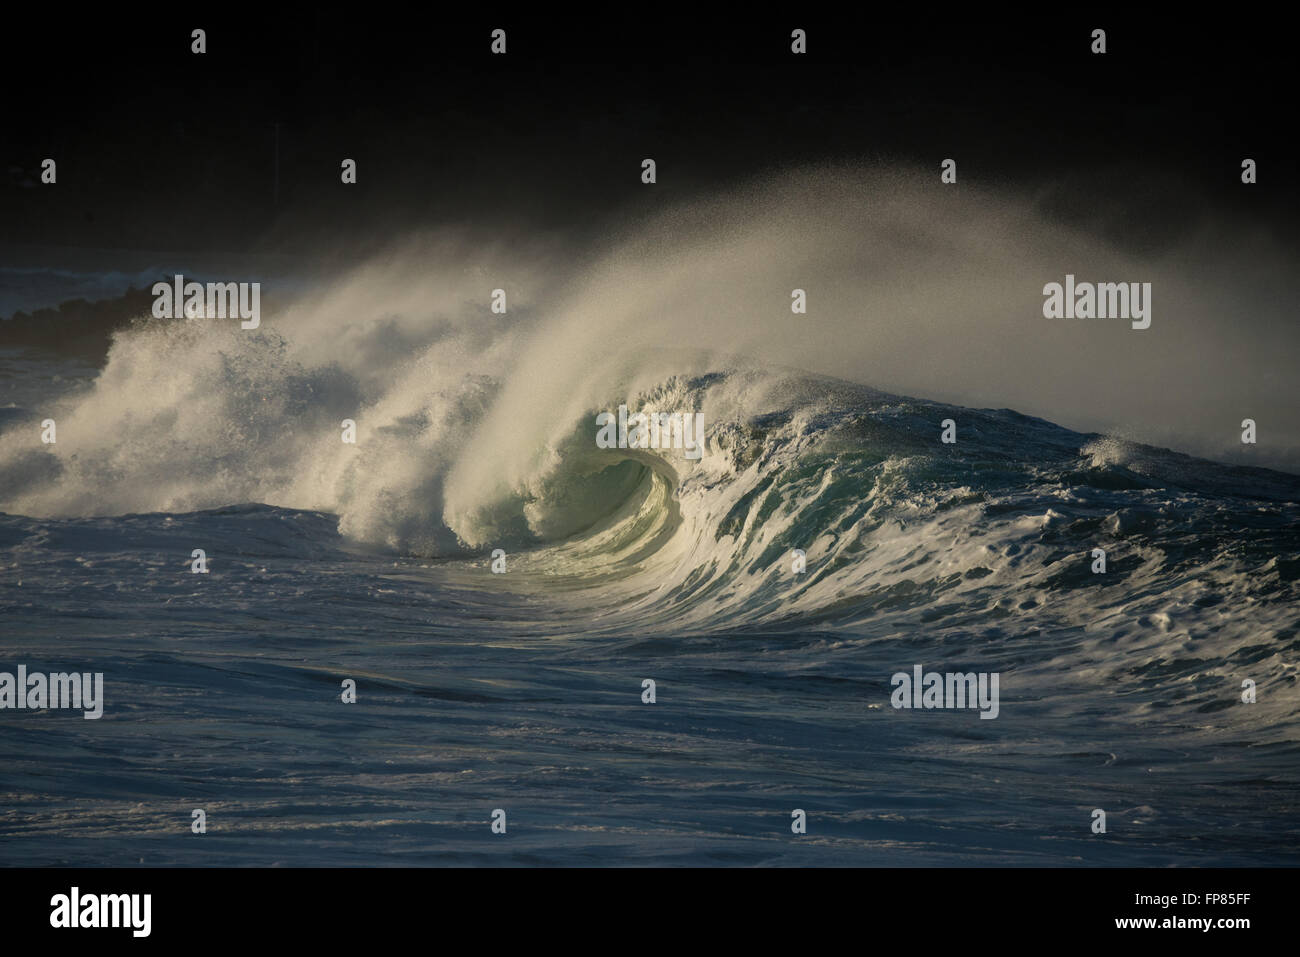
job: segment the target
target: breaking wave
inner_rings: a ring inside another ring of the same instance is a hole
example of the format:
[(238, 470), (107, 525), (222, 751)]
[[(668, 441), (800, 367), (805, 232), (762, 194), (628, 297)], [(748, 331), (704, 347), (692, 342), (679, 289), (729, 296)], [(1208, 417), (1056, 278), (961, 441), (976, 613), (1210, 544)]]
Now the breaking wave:
[[(990, 194), (938, 192), (915, 176), (826, 172), (792, 176), (641, 224), (595, 256), (546, 239), (485, 246), (461, 236), (420, 237), (285, 305), (250, 333), (234, 322), (138, 320), (115, 337), (105, 368), (88, 388), (9, 418), (0, 446), (0, 509), (32, 517), (180, 513), (246, 503), (331, 513), (349, 541), (477, 567), (494, 547), (509, 552), (512, 571), (561, 591), (602, 590), (605, 601), (654, 621), (704, 629), (794, 620), (840, 624), (899, 615), (975, 628), (1021, 610), (1049, 606), (1077, 624), (1147, 618), (1167, 633), (1207, 627), (1234, 635), (1221, 654), (1249, 645), (1251, 628), (1294, 638), (1300, 478), (1256, 467), (1220, 465), (1101, 432), (1081, 432), (1005, 409), (973, 409), (937, 398), (999, 396), (1078, 418), (1079, 395), (1099, 397), (1098, 421), (1121, 415), (1095, 387), (1095, 369), (1143, 363), (1148, 335), (1117, 326), (1054, 326), (1041, 319), (1040, 287), (1065, 258), (1099, 275), (1156, 277), (1155, 334), (1177, 314), (1185, 337), (1160, 367), (1177, 383), (1205, 298), (1195, 283), (1051, 225), (1032, 207)], [(699, 462), (672, 450), (597, 449), (595, 415), (619, 406), (703, 414), (708, 446)], [(1090, 568), (1092, 548), (1107, 549), (1110, 575), (1099, 589)], [(35, 423), (56, 418), (58, 443), (39, 445)], [(790, 314), (790, 289), (808, 290), (809, 316)], [(491, 289), (508, 290), (507, 315), (488, 310)], [(342, 420), (357, 422), (357, 444), (341, 442)], [(942, 420), (954, 420), (958, 442), (939, 442)], [(1250, 624), (1222, 611), (1251, 606)], [(794, 550), (805, 553), (806, 572), (791, 570)]]

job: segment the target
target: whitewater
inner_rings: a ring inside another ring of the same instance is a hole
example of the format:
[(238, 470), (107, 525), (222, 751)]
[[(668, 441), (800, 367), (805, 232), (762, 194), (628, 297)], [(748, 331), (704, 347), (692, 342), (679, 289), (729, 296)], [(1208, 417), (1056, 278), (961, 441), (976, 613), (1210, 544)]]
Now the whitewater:
[[(974, 190), (940, 194), (908, 173), (827, 169), (782, 176), (618, 226), (597, 245), (549, 235), (450, 230), (398, 239), (379, 256), (266, 295), (261, 325), (139, 317), (117, 333), (102, 367), (0, 347), (0, 648), (5, 666), (105, 673), (104, 718), (0, 712), (0, 861), (9, 864), (1296, 864), (1300, 776), (1296, 693), (1300, 584), (1300, 490), (1294, 436), (1271, 413), (1294, 408), (1292, 381), (1259, 370), (1286, 307), (1265, 281), (1269, 247), (1241, 239), (1231, 271), (1208, 236), (1142, 256), (1046, 219), (1034, 204)], [(1150, 329), (1045, 320), (1040, 292), (1065, 260), (1078, 275), (1151, 278), (1158, 305)], [(891, 709), (889, 676), (912, 668), (1001, 674), (1000, 716)], [(698, 461), (675, 449), (600, 448), (597, 415), (619, 406), (701, 413), (708, 433)], [(1247, 303), (1261, 342), (1225, 350), (1213, 318)], [(1240, 407), (1268, 422), (1275, 439), (1257, 454), (1239, 447)], [(487, 308), (494, 287), (509, 291), (507, 315)], [(790, 314), (794, 288), (808, 290), (808, 315)], [(206, 809), (209, 833), (190, 833), (192, 809)], [(790, 833), (793, 809), (808, 811), (808, 834)], [(508, 834), (489, 831), (493, 809), (508, 811)], [(210, 572), (191, 574), (193, 549), (204, 549)], [(40, 443), (44, 419), (57, 421), (57, 442)], [(1095, 808), (1107, 811), (1108, 833), (1091, 832)], [(339, 701), (347, 678), (357, 681), (357, 704)], [(356, 445), (339, 440), (346, 419), (357, 423)]]

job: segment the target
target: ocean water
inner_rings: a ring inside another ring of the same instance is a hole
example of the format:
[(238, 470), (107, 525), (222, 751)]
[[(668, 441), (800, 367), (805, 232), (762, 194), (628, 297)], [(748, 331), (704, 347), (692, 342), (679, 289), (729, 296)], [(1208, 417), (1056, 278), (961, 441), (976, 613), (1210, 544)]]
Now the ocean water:
[[(1300, 476), (1247, 464), (1220, 464), (1105, 431), (1077, 431), (1036, 416), (886, 391), (823, 372), (807, 356), (860, 349), (841, 336), (789, 345), (805, 361), (781, 363), (737, 322), (699, 343), (685, 331), (736, 311), (728, 269), (784, 256), (784, 234), (765, 252), (751, 241), (744, 256), (701, 237), (686, 251), (559, 266), (551, 249), (468, 254), (452, 242), (394, 255), (298, 297), (251, 333), (223, 320), (136, 321), (117, 335), (103, 367), (10, 348), (0, 358), (0, 670), (104, 672), (104, 717), (90, 721), (71, 711), (0, 710), (0, 862), (10, 865), (1263, 865), (1300, 863), (1300, 722), (1296, 712), (1300, 614)], [(704, 415), (705, 451), (597, 448), (595, 416), (623, 405)], [(997, 719), (970, 710), (893, 708), (891, 676), (923, 669), (1000, 675)], [(508, 316), (488, 312), (488, 289), (512, 290)], [(57, 420), (57, 442), (39, 441), (44, 418)], [(1107, 550), (1107, 572), (1092, 573), (1092, 549)], [(207, 833), (190, 832), (193, 809), (207, 812)], [(356, 445), (341, 441), (342, 420), (357, 422)], [(193, 574), (191, 552), (202, 548), (210, 571)], [(793, 810), (807, 813), (807, 833), (791, 833)], [(1092, 833), (1093, 809), (1106, 811), (1107, 833)], [(956, 423), (956, 444), (939, 441), (945, 419)], [(341, 701), (344, 680), (356, 681), (356, 703)]]

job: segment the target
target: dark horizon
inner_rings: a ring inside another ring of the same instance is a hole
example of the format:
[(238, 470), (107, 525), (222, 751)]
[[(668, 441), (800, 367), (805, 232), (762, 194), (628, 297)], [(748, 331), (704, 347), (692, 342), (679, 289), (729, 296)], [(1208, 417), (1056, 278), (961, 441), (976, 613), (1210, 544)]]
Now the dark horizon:
[[(1292, 137), (1276, 106), (1294, 85), (1284, 33), (1228, 23), (1207, 28), (1145, 14), (1043, 15), (978, 31), (937, 14), (888, 20), (866, 15), (749, 17), (739, 25), (702, 16), (550, 20), (512, 15), (407, 20), (310, 14), (237, 18), (169, 13), (161, 18), (105, 18), (70, 31), (48, 21), (12, 28), (0, 42), (0, 74), (19, 95), (7, 107), (0, 200), (0, 245), (313, 255), (325, 250), (363, 250), (405, 231), (450, 224), (577, 233), (745, 182), (758, 174), (823, 163), (912, 165), (936, 170), (946, 156), (958, 159), (963, 185), (1038, 193), (1045, 213), (1135, 252), (1157, 251), (1209, 219), (1262, 225), (1288, 246), (1296, 241)], [(638, 163), (650, 155), (660, 164), (655, 190), (641, 189)], [(56, 187), (39, 187), (40, 161), (50, 155), (59, 162)], [(1244, 156), (1259, 162), (1259, 182), (1244, 190), (1239, 169)], [(790, 29), (808, 30), (808, 54), (790, 53)], [(507, 29), (507, 55), (489, 53), (491, 29)], [(206, 28), (208, 53), (190, 53), (190, 29)], [(1091, 29), (1107, 28), (1107, 54), (1089, 52)], [(340, 161), (358, 162), (357, 185), (339, 183)], [(274, 172), (279, 124), (279, 193)]]

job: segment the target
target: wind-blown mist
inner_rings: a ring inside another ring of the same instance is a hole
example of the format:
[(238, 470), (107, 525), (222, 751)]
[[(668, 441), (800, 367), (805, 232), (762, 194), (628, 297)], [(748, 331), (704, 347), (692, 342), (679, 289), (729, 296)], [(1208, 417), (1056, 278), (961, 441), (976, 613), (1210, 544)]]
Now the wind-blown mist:
[[(553, 238), (484, 247), (454, 235), (418, 236), (289, 305), (253, 334), (216, 319), (168, 326), (144, 320), (117, 337), (105, 369), (89, 394), (31, 415), (56, 417), (62, 442), (33, 448), (30, 422), (4, 435), (0, 507), (36, 516), (194, 509), (248, 501), (337, 512), (346, 533), (434, 551), (484, 540), (472, 523), (540, 478), (565, 442), (591, 431), (594, 413), (655, 389), (674, 377), (747, 368), (777, 376), (787, 367), (859, 382), (890, 391), (971, 406), (1009, 407), (1061, 423), (1229, 460), (1291, 466), (1298, 460), (1293, 395), (1295, 333), (1283, 284), (1288, 274), (1264, 238), (1197, 236), (1153, 262), (1125, 255), (1049, 221), (1028, 202), (968, 187), (939, 187), (931, 176), (833, 170), (782, 176), (624, 228), (600, 248), (573, 249)], [(1070, 271), (1081, 281), (1151, 282), (1152, 327), (1134, 331), (1124, 319), (1045, 319), (1042, 288)], [(780, 403), (779, 387), (766, 380), (760, 395), (709, 396), (705, 423), (742, 422)], [(1260, 422), (1261, 446), (1242, 451), (1239, 422), (1248, 416)], [(339, 422), (355, 418), (362, 439), (356, 448), (339, 443)], [(492, 288), (506, 289), (510, 312), (495, 316), (487, 306)], [(790, 292), (807, 290), (808, 315), (791, 314)]]

